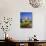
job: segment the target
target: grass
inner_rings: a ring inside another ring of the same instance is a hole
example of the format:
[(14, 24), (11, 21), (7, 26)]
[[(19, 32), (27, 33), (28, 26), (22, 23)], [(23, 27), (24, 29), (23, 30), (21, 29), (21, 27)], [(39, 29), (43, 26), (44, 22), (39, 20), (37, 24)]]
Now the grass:
[(32, 28), (32, 21), (30, 20), (23, 20), (25, 21), (20, 21), (20, 27), (23, 28)]

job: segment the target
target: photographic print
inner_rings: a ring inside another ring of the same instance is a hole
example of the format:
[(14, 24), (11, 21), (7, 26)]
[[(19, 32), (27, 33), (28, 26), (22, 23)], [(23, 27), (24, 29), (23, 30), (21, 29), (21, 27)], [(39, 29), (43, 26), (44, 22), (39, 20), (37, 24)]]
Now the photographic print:
[(20, 12), (20, 28), (32, 28), (32, 12)]

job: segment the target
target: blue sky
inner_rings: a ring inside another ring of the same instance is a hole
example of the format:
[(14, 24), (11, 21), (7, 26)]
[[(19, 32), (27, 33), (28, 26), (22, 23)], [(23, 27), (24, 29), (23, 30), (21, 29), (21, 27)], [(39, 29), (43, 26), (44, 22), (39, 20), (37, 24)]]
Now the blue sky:
[(32, 12), (20, 12), (20, 19), (24, 19), (24, 17), (28, 17), (31, 21), (32, 19)]

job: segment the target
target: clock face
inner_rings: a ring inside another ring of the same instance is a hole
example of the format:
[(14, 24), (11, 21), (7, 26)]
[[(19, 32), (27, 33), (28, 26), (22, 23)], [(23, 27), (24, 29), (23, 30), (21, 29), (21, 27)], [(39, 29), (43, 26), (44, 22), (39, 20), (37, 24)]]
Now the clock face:
[(41, 5), (43, 0), (29, 0), (30, 5), (32, 5), (32, 7), (37, 8)]

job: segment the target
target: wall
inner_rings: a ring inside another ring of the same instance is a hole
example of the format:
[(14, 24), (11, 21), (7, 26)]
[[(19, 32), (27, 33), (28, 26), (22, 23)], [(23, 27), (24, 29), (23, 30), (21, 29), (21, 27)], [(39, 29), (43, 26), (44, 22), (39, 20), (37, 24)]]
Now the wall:
[[(28, 40), (30, 36), (31, 37), (35, 34), (36, 34), (38, 39), (40, 40), (44, 40), (45, 39), (44, 34), (45, 27), (44, 29), (45, 25), (45, 20), (44, 22), (45, 18), (46, 12), (45, 14), (46, 10), (45, 8), (40, 8), (42, 7), (38, 8), (35, 8), (31, 7), (28, 0), (0, 0), (0, 17), (4, 17), (4, 16), (8, 17), (12, 17), (13, 19), (12, 25), (10, 31), (7, 32), (11, 35), (13, 35), (10, 37), (14, 37), (14, 40), (16, 37), (16, 40)], [(33, 18), (32, 22), (33, 20), (33, 25), (32, 23), (33, 27), (34, 28), (28, 29), (21, 29), (20, 26), (20, 13), (21, 11), (25, 12), (29, 12), (28, 11), (33, 13)], [(1, 35), (0, 38), (1, 40), (3, 38), (4, 39)], [(2, 32), (2, 30), (1, 32), (0, 34), (3, 35), (1, 34)]]
[(44, 39), (46, 39), (46, 14), (45, 16), (45, 24), (44, 24), (45, 26), (44, 31), (45, 29), (44, 34)]

